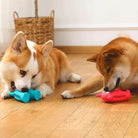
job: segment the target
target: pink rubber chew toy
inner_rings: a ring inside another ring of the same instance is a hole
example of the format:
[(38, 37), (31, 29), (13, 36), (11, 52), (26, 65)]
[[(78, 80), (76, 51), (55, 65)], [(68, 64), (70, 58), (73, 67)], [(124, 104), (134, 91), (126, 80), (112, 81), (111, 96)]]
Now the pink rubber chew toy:
[(103, 92), (99, 94), (95, 95), (98, 97), (102, 97), (100, 98), (102, 99), (106, 102), (119, 102), (123, 101), (128, 100), (131, 98), (131, 94), (129, 90), (123, 91), (119, 88), (114, 91), (110, 92)]

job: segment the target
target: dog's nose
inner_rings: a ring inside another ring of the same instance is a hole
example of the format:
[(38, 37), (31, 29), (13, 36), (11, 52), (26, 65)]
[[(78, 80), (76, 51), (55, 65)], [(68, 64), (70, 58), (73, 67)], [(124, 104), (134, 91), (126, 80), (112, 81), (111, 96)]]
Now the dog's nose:
[(29, 90), (29, 89), (24, 87), (24, 89), (23, 87), (21, 91), (24, 92), (28, 92)]
[(108, 87), (106, 87), (105, 86), (104, 91), (109, 91)]

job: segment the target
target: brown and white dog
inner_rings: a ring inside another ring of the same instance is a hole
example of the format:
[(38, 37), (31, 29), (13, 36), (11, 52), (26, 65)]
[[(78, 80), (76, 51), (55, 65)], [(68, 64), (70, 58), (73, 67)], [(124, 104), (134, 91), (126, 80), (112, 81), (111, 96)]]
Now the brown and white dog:
[(41, 98), (45, 97), (47, 95), (52, 93), (54, 89), (57, 82), (59, 81), (64, 82), (68, 81), (75, 82), (79, 82), (81, 81), (81, 77), (77, 74), (73, 73), (68, 64), (66, 55), (61, 51), (55, 48), (51, 48), (53, 47), (53, 43), (51, 40), (47, 42), (43, 45), (38, 45), (31, 41), (26, 41), (26, 39), (23, 32), (18, 32), (13, 39), (10, 46), (9, 47), (5, 53), (0, 64), (0, 73), (3, 83), (4, 81), (5, 86), (3, 92), (2, 92), (0, 97), (5, 98), (9, 97), (8, 93), (17, 89), (21, 91), (29, 91), (27, 90), (31, 88), (34, 89), (39, 89), (41, 92)]
[(89, 82), (80, 88), (77, 89), (64, 91), (61, 95), (64, 98), (71, 98), (80, 97), (86, 95), (87, 95), (101, 89), (103, 87), (105, 91), (110, 91), (114, 90), (119, 87), (124, 90), (127, 89), (137, 89), (138, 87), (138, 43), (131, 39), (126, 37), (119, 37), (113, 40), (105, 46), (103, 47), (99, 53), (88, 58), (87, 60), (92, 62), (96, 62), (96, 66), (101, 75), (97, 76), (94, 78)]

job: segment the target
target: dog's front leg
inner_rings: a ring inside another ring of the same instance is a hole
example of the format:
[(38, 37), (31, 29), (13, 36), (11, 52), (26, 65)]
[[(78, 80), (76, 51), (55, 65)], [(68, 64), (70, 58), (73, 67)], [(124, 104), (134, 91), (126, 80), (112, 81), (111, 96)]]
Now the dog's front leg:
[(53, 89), (47, 84), (45, 83), (43, 83), (36, 88), (36, 89), (40, 90), (41, 96), (41, 98), (43, 98), (52, 93), (53, 91)]
[(4, 89), (2, 93), (1, 92), (1, 97), (4, 99), (11, 97), (9, 96), (9, 92), (11, 92), (12, 91), (11, 86), (11, 84), (7, 82), (5, 82)]
[(90, 81), (88, 83), (81, 87), (77, 89), (71, 90), (67, 90), (63, 92), (62, 93), (61, 95), (63, 99), (72, 98), (74, 98), (84, 96), (89, 94), (90, 93), (96, 92), (96, 91), (101, 89), (102, 87), (103, 89), (103, 83), (104, 85), (103, 81), (104, 83), (103, 77), (99, 75), (100, 76), (97, 76)]

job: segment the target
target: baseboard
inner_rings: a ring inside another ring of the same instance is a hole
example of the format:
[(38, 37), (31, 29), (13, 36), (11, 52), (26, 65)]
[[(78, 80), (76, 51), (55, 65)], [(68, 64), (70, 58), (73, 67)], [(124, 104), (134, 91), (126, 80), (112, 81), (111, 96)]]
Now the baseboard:
[(103, 46), (56, 46), (56, 48), (57, 48), (68, 54), (92, 54), (90, 53), (94, 54), (100, 51), (102, 47)]
[(112, 40), (116, 38), (121, 34), (126, 34), (130, 36), (130, 37), (136, 41), (138, 40), (138, 27), (135, 26), (131, 27), (128, 26), (124, 27), (119, 26), (109, 27), (99, 26), (87, 27), (79, 26), (81, 27), (68, 27), (60, 26), (55, 28), (55, 45), (60, 46), (75, 46), (73, 45), (80, 46), (89, 46), (93, 45), (94, 46), (105, 45), (111, 41)]

